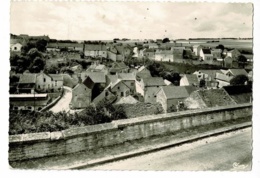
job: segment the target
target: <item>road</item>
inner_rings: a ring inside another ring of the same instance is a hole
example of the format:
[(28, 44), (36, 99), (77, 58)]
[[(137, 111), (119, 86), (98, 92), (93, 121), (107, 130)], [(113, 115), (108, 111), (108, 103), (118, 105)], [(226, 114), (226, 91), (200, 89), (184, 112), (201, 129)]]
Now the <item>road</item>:
[(206, 138), (195, 142), (186, 144), (176, 147), (174, 147), (156, 152), (126, 159), (93, 167), (86, 169), (99, 170), (173, 170), (178, 171), (215, 170), (219, 170), (248, 171), (251, 169), (251, 162), (252, 158), (251, 149), (251, 128), (245, 129), (220, 135), (218, 136)]
[(72, 98), (72, 89), (69, 87), (64, 86), (63, 89), (64, 87), (64, 93), (62, 97), (50, 110), (51, 111), (55, 113), (63, 111), (68, 112), (70, 111), (69, 105)]

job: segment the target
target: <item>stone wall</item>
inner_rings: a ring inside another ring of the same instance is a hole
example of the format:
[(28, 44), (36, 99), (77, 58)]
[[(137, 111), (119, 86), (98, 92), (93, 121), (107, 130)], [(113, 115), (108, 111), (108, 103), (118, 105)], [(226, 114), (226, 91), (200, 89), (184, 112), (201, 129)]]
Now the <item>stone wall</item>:
[(197, 110), (147, 116), (129, 119), (114, 121), (110, 123), (95, 125), (70, 129), (58, 132), (50, 132), (15, 135), (9, 136), (9, 161), (15, 161), (50, 156), (73, 153), (85, 150), (92, 150), (98, 148), (120, 144), (128, 141), (145, 138), (157, 135), (169, 134), (184, 129), (190, 129), (197, 126), (206, 125), (214, 122), (218, 122), (252, 116), (252, 104), (241, 104), (232, 106), (209, 108)]

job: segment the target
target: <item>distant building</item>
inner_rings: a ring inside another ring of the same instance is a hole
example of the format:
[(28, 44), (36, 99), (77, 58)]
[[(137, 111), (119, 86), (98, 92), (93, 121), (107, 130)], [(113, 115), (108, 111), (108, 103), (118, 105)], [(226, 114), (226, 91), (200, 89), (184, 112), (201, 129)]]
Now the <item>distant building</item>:
[(193, 51), (196, 56), (200, 56), (200, 52), (202, 48), (202, 46), (200, 45), (194, 45), (193, 47)]
[(22, 110), (35, 111), (39, 111), (45, 107), (48, 103), (50, 99), (48, 96), (48, 94), (12, 94), (9, 96), (10, 102), (10, 109), (13, 110)]
[(127, 73), (129, 71), (129, 67), (123, 62), (115, 62), (113, 64), (112, 62), (112, 66), (109, 68), (109, 72), (110, 74), (123, 73)]
[(31, 94), (35, 93), (36, 83), (36, 79), (37, 75), (35, 74), (27, 73), (25, 73), (21, 75), (17, 86), (17, 92), (21, 94), (24, 93), (31, 93)]
[(83, 48), (84, 50), (84, 55), (88, 57), (100, 57), (107, 58), (107, 46), (103, 44), (85, 44)]
[(174, 62), (174, 56), (173, 51), (169, 50), (157, 50), (155, 53), (155, 61), (159, 61), (170, 62)]
[(237, 59), (238, 56), (242, 54), (236, 49), (232, 49), (234, 50), (231, 50), (227, 52), (227, 56), (228, 56), (234, 59)]
[(11, 44), (10, 48), (11, 46), (11, 51), (16, 52), (21, 52), (22, 46), (24, 46), (20, 43), (14, 43), (16, 44)]
[(213, 60), (213, 55), (211, 54), (211, 50), (207, 48), (202, 48), (200, 51), (200, 56), (202, 60), (208, 63), (211, 63)]
[(223, 62), (223, 66), (227, 68), (232, 68), (233, 66), (233, 61), (234, 59), (229, 56), (228, 56), (224, 58)]
[(162, 106), (165, 112), (170, 112), (171, 109), (178, 109), (178, 105), (182, 102), (187, 98), (189, 97), (191, 92), (196, 90), (196, 88), (194, 87), (189, 87), (190, 89), (187, 90), (188, 87), (183, 86), (162, 86), (158, 92), (156, 94), (156, 101), (160, 103), (161, 103)]

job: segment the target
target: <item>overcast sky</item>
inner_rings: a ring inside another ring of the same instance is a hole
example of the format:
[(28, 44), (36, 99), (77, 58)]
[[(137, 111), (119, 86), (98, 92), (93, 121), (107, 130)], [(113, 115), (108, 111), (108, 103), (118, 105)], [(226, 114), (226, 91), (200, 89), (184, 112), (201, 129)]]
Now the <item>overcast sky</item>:
[(167, 37), (171, 39), (188, 38), (203, 38), (210, 37), (214, 38), (223, 37), (252, 37), (252, 19), (253, 9), (252, 4), (248, 3), (185, 3), (181, 2), (177, 3), (167, 2), (162, 3), (150, 2), (91, 2), (11, 2), (11, 33), (16, 34), (43, 35), (49, 35), (50, 38), (77, 40), (101, 40), (117, 38), (144, 39), (157, 39)]

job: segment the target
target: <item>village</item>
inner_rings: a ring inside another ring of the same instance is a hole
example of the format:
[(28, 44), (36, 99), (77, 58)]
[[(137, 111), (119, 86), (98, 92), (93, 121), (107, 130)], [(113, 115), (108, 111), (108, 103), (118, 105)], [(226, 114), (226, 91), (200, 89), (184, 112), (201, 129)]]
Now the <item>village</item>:
[[(10, 56), (11, 65), (10, 78), (10, 111), (43, 112), (51, 111), (55, 113), (63, 112), (72, 113), (80, 113), (90, 106), (96, 108), (102, 102), (120, 109), (118, 119), (123, 119), (156, 114), (198, 109), (212, 107), (233, 105), (252, 102), (252, 55), (248, 51), (235, 48), (226, 48), (221, 44), (214, 45), (214, 43), (205, 44), (181, 43), (167, 38), (154, 40), (142, 40), (116, 39), (109, 41), (88, 41), (78, 42), (69, 40), (65, 41), (51, 39), (47, 36), (11, 35)], [(108, 110), (107, 115), (111, 115)]]

